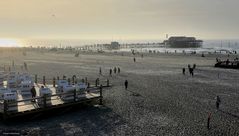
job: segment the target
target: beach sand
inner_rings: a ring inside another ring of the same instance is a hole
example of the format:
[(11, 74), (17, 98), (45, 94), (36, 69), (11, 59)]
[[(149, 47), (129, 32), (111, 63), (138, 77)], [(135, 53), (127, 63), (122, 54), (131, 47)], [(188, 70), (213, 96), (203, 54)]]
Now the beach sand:
[[(157, 54), (144, 54), (143, 58), (138, 55), (134, 56), (129, 53), (124, 53), (123, 57), (121, 53), (80, 53), (79, 57), (74, 57), (74, 53), (47, 53), (27, 52), (27, 56), (23, 56), (22, 52), (1, 53), (0, 65), (10, 65), (13, 59), (18, 70), (25, 61), (28, 65), (30, 74), (38, 74), (38, 77), (46, 76), (46, 78), (52, 79), (53, 77), (66, 75), (68, 77), (75, 75), (82, 78), (86, 77), (90, 80), (94, 80), (98, 77), (101, 79), (109, 78), (114, 87), (104, 90), (103, 94), (104, 98), (104, 106), (91, 106), (83, 108), (73, 112), (69, 112), (46, 118), (38, 119), (21, 123), (0, 124), (0, 129), (15, 129), (28, 131), (32, 135), (138, 135), (211, 135), (239, 135), (239, 83), (239, 70), (214, 68), (216, 57), (221, 57), (226, 59), (227, 55), (212, 54), (202, 58), (201, 55), (168, 54), (161, 53)], [(109, 69), (115, 67), (121, 67), (121, 73), (109, 77)], [(194, 62), (197, 66), (194, 72), (195, 76), (191, 77), (188, 72), (187, 65), (193, 66)], [(217, 95), (221, 97), (221, 101), (220, 110), (216, 110), (215, 99)], [(207, 129), (207, 119), (209, 111), (212, 113), (210, 130)], [(124, 89), (124, 82), (127, 78), (129, 85), (128, 91)], [(186, 75), (182, 74), (182, 67), (186, 67)], [(103, 76), (99, 76), (99, 67), (101, 67)], [(134, 57), (136, 57), (136, 63), (132, 62)], [(230, 58), (236, 57), (231, 55)]]

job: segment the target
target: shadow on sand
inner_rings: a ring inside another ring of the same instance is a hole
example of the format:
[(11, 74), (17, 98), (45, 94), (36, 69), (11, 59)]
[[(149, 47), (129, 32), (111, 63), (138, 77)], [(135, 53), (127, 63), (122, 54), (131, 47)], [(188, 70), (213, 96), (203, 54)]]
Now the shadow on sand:
[(126, 89), (128, 90), (125, 90), (131, 93), (131, 96), (142, 97), (142, 95), (140, 93), (134, 92), (130, 90)]
[(115, 129), (119, 127), (124, 126), (125, 122), (119, 115), (112, 111), (112, 109), (104, 106), (86, 106), (79, 109), (67, 109), (59, 111), (42, 116), (37, 116), (33, 118), (31, 117), (25, 117), (20, 119), (12, 120), (6, 123), (0, 123), (0, 136), (4, 133), (19, 133), (22, 135), (101, 135), (113, 133)]
[(234, 114), (226, 111), (224, 111), (220, 109), (218, 111), (222, 112), (223, 113), (236, 118), (239, 119), (239, 115)]

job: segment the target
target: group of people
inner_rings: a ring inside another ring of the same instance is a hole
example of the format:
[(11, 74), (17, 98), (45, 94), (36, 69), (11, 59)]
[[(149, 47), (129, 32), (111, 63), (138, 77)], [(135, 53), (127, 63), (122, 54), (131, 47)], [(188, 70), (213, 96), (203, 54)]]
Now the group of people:
[[(194, 63), (192, 68), (190, 64), (188, 64), (188, 69), (191, 76), (194, 76), (194, 69), (196, 69), (196, 63), (195, 65)], [(185, 75), (186, 69), (184, 67), (182, 70), (183, 75)]]
[[(116, 74), (118, 73), (118, 75), (121, 71), (120, 67), (115, 67), (112, 69), (110, 69), (109, 73), (110, 71), (109, 75), (110, 74), (111, 77), (112, 75), (113, 71), (115, 75)], [(101, 70), (101, 69), (100, 68), (100, 70)]]

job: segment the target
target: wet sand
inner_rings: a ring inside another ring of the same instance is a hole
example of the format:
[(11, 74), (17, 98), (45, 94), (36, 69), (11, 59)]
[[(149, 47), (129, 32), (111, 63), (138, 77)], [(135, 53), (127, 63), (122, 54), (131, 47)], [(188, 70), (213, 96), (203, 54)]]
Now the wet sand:
[[(80, 53), (79, 57), (74, 57), (74, 54), (68, 53), (45, 53), (27, 52), (27, 56), (23, 56), (21, 52), (17, 53), (1, 53), (0, 65), (11, 65), (11, 60), (15, 60), (15, 66), (19, 69), (23, 62), (27, 62), (30, 74), (36, 74), (40, 77), (44, 75), (48, 78), (52, 79), (52, 77), (65, 75), (71, 78), (74, 74), (82, 78), (87, 77), (91, 80), (98, 78), (102, 79), (108, 78), (113, 85), (113, 87), (104, 91), (104, 106), (93, 106), (83, 108), (73, 112), (62, 113), (52, 117), (34, 120), (23, 123), (0, 124), (0, 129), (12, 129), (25, 130), (34, 135), (126, 135), (223, 135), (239, 135), (239, 92), (239, 70), (214, 68), (216, 57), (221, 57), (226, 59), (227, 55), (206, 55), (206, 57), (201, 57), (201, 55), (181, 54), (144, 54), (143, 58), (138, 55), (134, 56), (129, 53), (124, 53), (124, 57), (119, 53)], [(114, 74), (111, 78), (109, 75), (109, 69), (116, 66), (121, 68), (121, 74)], [(195, 76), (191, 77), (188, 72), (187, 65), (192, 64), (198, 64), (194, 72)], [(220, 110), (216, 110), (215, 99), (217, 95), (221, 97), (221, 101)], [(211, 123), (211, 129), (207, 130), (207, 117), (209, 112), (212, 112)], [(127, 78), (129, 85), (128, 91), (124, 89), (124, 82)], [(186, 67), (186, 75), (182, 74), (182, 67)], [(101, 67), (103, 76), (99, 76), (99, 67)], [(136, 63), (133, 62), (133, 57), (136, 57)], [(231, 55), (230, 58), (236, 57)]]

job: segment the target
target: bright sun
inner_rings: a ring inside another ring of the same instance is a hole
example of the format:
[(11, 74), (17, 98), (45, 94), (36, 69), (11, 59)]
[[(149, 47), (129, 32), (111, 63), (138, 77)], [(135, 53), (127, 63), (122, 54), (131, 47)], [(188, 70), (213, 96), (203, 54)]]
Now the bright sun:
[(10, 39), (0, 39), (0, 47), (20, 47), (20, 44), (16, 41), (18, 40)]

